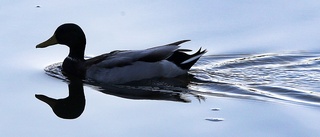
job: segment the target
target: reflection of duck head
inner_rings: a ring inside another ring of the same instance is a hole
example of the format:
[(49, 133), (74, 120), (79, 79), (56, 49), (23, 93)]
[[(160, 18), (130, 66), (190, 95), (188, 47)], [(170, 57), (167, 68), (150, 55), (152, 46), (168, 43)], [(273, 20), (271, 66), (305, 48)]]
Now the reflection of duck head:
[(69, 86), (69, 96), (65, 98), (59, 99), (50, 98), (50, 97), (43, 95), (35, 95), (36, 98), (48, 104), (52, 109), (57, 116), (61, 118), (68, 119), (74, 119), (80, 116), (84, 110), (85, 106), (85, 97), (84, 95), (82, 82), (78, 81), (72, 81), (71, 79)]

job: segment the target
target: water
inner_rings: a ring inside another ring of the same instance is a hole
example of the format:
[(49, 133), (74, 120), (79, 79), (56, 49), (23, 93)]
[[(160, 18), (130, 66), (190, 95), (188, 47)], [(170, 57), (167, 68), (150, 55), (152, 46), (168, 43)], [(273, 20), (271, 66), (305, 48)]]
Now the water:
[[(50, 136), (152, 136), (234, 136), (238, 135), (243, 136), (318, 136), (319, 114), (319, 88), (318, 83), (319, 53), (299, 52), (296, 53), (249, 54), (205, 55), (192, 69), (189, 76), (172, 79), (155, 79), (123, 85), (100, 85), (96, 83), (74, 81), (70, 84), (60, 72), (60, 63), (55, 64), (45, 59), (38, 66), (31, 60), (24, 63), (4, 62), (2, 81), (2, 90), (3, 96), (1, 100), (1, 134), (11, 136), (29, 135)], [(70, 108), (64, 112), (73, 113), (67, 120), (65, 116), (58, 117), (49, 106), (35, 97), (35, 95), (44, 95), (57, 99), (64, 99), (69, 96), (72, 108), (77, 107), (76, 112)], [(34, 50), (11, 58), (18, 61), (34, 55), (38, 51)], [(81, 98), (73, 96), (84, 92)], [(70, 88), (75, 90), (70, 92)]]

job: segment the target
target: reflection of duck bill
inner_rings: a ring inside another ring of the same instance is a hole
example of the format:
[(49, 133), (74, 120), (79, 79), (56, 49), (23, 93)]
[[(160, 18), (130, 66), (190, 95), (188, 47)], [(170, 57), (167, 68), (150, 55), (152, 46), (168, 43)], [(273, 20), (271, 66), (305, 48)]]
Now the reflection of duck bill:
[(46, 103), (52, 108), (54, 108), (55, 104), (56, 106), (57, 100), (58, 99), (51, 98), (44, 95), (35, 95), (36, 98)]

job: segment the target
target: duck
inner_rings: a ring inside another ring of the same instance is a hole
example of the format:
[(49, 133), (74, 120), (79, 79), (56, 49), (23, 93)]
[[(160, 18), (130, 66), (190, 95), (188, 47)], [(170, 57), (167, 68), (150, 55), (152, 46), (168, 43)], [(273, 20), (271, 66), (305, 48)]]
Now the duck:
[(47, 40), (37, 45), (36, 48), (45, 48), (57, 44), (69, 46), (69, 53), (62, 63), (62, 70), (63, 74), (68, 75), (76, 76), (83, 79), (96, 82), (115, 84), (120, 84), (147, 79), (158, 78), (173, 78), (182, 75), (188, 74), (189, 69), (199, 60), (201, 56), (205, 54), (208, 51), (200, 49), (196, 52), (192, 54), (185, 53), (193, 50), (187, 49), (180, 49), (180, 44), (190, 41), (191, 40), (182, 40), (161, 46), (157, 46), (142, 50), (117, 50), (87, 59), (83, 58), (85, 57), (86, 37), (84, 32), (79, 25), (72, 23), (66, 23), (59, 26), (51, 37)]

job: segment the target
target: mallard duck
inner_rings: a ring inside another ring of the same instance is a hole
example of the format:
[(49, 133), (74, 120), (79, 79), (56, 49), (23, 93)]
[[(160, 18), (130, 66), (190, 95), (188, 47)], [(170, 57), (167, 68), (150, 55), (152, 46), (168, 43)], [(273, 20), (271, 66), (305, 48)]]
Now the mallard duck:
[(206, 53), (206, 50), (201, 50), (201, 48), (195, 53), (190, 55), (185, 53), (192, 50), (186, 49), (179, 49), (179, 45), (190, 40), (183, 40), (161, 46), (150, 48), (143, 50), (127, 50), (119, 51), (119, 50), (104, 54), (85, 60), (84, 55), (86, 43), (86, 38), (84, 32), (78, 25), (71, 23), (63, 24), (56, 29), (52, 37), (36, 46), (36, 48), (43, 48), (57, 44), (62, 44), (69, 47), (69, 55), (64, 60), (62, 64), (62, 70), (64, 74), (81, 77), (81, 78), (98, 82), (116, 84), (120, 84), (139, 80), (162, 77), (167, 78), (172, 78), (181, 75), (187, 74), (187, 72), (198, 60), (202, 55)]

